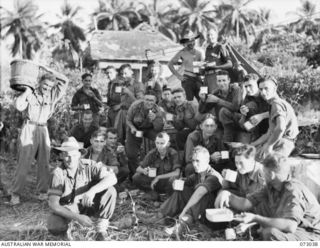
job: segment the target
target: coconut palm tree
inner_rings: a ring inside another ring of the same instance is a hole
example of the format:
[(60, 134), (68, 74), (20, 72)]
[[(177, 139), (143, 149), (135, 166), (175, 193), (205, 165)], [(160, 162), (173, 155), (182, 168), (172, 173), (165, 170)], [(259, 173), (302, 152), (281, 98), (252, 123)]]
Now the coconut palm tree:
[(181, 35), (189, 30), (195, 33), (202, 34), (202, 37), (206, 37), (207, 30), (211, 28), (217, 28), (216, 22), (214, 18), (216, 11), (213, 6), (211, 6), (209, 0), (179, 0), (181, 7), (179, 11), (180, 18), (179, 23), (181, 26)]
[(136, 11), (134, 6), (134, 2), (126, 3), (128, 2), (117, 0), (99, 0), (98, 2), (99, 6), (92, 14), (95, 21), (95, 28), (102, 30), (130, 30), (138, 25), (142, 22), (140, 14)]
[(292, 13), (297, 16), (298, 16), (298, 20), (290, 24), (290, 27), (294, 30), (299, 33), (303, 32), (307, 32), (307, 31), (312, 29), (315, 24), (316, 14), (316, 4), (309, 0), (301, 0), (301, 7), (295, 12)]
[(73, 6), (67, 1), (69, 0), (65, 0), (63, 5), (61, 7), (61, 15), (58, 14), (57, 17), (61, 20), (57, 23), (52, 26), (60, 29), (60, 31), (63, 35), (63, 41), (68, 40), (70, 41), (70, 45), (78, 54), (81, 50), (80, 45), (80, 41), (85, 41), (86, 39), (83, 29), (76, 24), (74, 20), (77, 15), (78, 15), (80, 10), (81, 10), (81, 7), (77, 6)]
[(43, 27), (44, 23), (41, 22), (40, 19), (42, 15), (37, 15), (38, 7), (34, 4), (32, 0), (14, 0), (14, 10), (12, 11), (6, 9), (1, 6), (1, 15), (0, 24), (1, 38), (4, 39), (10, 36), (14, 36), (14, 41), (11, 50), (12, 55), (15, 56), (19, 54), (21, 58), (30, 59), (32, 58), (34, 52), (39, 50), (42, 44), (41, 40), (41, 36), (44, 31)]
[(245, 9), (245, 7), (254, 0), (229, 0), (229, 3), (223, 3), (218, 7), (220, 11), (224, 14), (221, 24), (222, 24), (220, 30), (220, 35), (229, 36), (236, 36), (237, 39), (243, 39), (248, 43), (250, 34), (255, 34), (254, 22), (255, 22), (259, 15), (257, 11)]
[(137, 12), (139, 13), (143, 22), (147, 22), (152, 28), (162, 33), (166, 36), (174, 41), (177, 41), (178, 36), (180, 32), (180, 26), (178, 23), (179, 17), (178, 12), (180, 11), (176, 8), (173, 8), (173, 5), (167, 3), (163, 5), (160, 5), (158, 0), (153, 0), (153, 4), (147, 4), (144, 2), (139, 2), (136, 7)]

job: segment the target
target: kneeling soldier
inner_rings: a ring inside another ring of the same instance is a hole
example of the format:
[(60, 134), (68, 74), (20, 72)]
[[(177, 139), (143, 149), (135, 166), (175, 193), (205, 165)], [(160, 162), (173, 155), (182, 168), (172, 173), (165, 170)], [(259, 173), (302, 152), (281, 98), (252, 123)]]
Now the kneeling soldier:
[(106, 240), (107, 232), (109, 221), (114, 211), (116, 202), (116, 191), (113, 186), (117, 183), (117, 179), (114, 173), (107, 170), (107, 168), (100, 163), (95, 163), (94, 161), (84, 164), (81, 159), (80, 147), (77, 141), (72, 136), (60, 146), (62, 147), (54, 148), (62, 151), (63, 163), (63, 167), (57, 167), (53, 172), (51, 183), (48, 193), (49, 197), (49, 206), (52, 211), (48, 218), (48, 231), (54, 235), (65, 234), (68, 228), (68, 223), (72, 220), (79, 222), (81, 225), (89, 227), (95, 224), (89, 216), (94, 216), (98, 217), (96, 224), (97, 240)]

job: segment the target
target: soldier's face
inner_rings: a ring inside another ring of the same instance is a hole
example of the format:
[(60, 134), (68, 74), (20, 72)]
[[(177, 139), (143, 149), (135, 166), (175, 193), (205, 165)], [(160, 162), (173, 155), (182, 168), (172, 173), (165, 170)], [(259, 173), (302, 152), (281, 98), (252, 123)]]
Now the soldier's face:
[(63, 151), (61, 154), (61, 158), (62, 156), (64, 166), (68, 169), (72, 169), (78, 166), (79, 160), (81, 156), (81, 153), (77, 150), (73, 150), (75, 151), (67, 151), (69, 152)]
[(213, 119), (210, 118), (206, 120), (200, 125), (201, 129), (206, 136), (212, 136), (216, 130), (217, 129), (217, 125)]
[(246, 94), (249, 96), (254, 96), (258, 94), (259, 94), (259, 88), (256, 81), (254, 80), (251, 80), (244, 82), (244, 86), (246, 90)]
[(266, 80), (268, 81), (262, 82), (259, 85), (259, 87), (260, 93), (263, 99), (265, 99), (267, 101), (275, 97), (276, 95), (276, 90), (277, 88), (274, 82), (270, 80)]
[(44, 80), (40, 83), (40, 90), (43, 95), (49, 95), (51, 92), (51, 90), (54, 86), (55, 84), (56, 83), (50, 80), (46, 79)]
[(153, 65), (152, 65), (150, 69), (151, 74), (154, 76), (155, 76), (159, 75), (160, 71), (160, 70), (159, 66)]
[(112, 146), (116, 145), (117, 141), (117, 134), (116, 134), (109, 132), (107, 134), (107, 144), (111, 145)]
[(83, 82), (83, 87), (86, 88), (90, 88), (91, 86), (92, 81), (92, 77), (90, 76), (86, 76), (88, 77), (84, 78), (82, 82)]
[(161, 153), (162, 153), (166, 151), (169, 145), (169, 139), (157, 137), (155, 141), (155, 143), (157, 150)]
[(87, 128), (87, 127), (91, 127), (89, 126), (91, 125), (93, 121), (93, 117), (92, 114), (84, 114), (82, 119), (83, 125), (83, 126)]
[(122, 70), (121, 74), (122, 78), (126, 80), (130, 80), (131, 79), (133, 75), (133, 71), (129, 68), (126, 68)]
[(244, 174), (251, 172), (254, 168), (255, 161), (254, 157), (251, 157), (247, 158), (246, 156), (242, 155), (236, 155), (235, 158), (235, 164), (238, 172), (243, 175)]
[(91, 138), (90, 141), (92, 148), (94, 152), (98, 153), (102, 152), (103, 149), (106, 143), (105, 137), (103, 136), (99, 136), (97, 137)]
[(217, 75), (217, 84), (219, 89), (223, 91), (227, 91), (229, 90), (230, 80), (229, 76), (227, 75)]
[(185, 94), (182, 92), (177, 92), (173, 94), (174, 100), (177, 106), (179, 106), (183, 104), (186, 100)]
[(192, 157), (192, 163), (196, 173), (200, 173), (206, 171), (209, 166), (209, 156), (207, 157), (200, 153), (194, 153)]
[(195, 44), (195, 41), (193, 40), (186, 42), (185, 45), (189, 50), (190, 48), (190, 50), (194, 48)]
[(144, 103), (146, 108), (149, 109), (153, 108), (154, 104), (155, 106), (156, 101), (156, 97), (152, 95), (145, 95), (144, 99)]
[(166, 92), (165, 90), (162, 94), (162, 98), (167, 101), (171, 101), (172, 97), (172, 93), (168, 90)]
[(109, 81), (111, 81), (115, 79), (116, 79), (117, 73), (115, 69), (111, 68), (110, 68), (106, 70), (106, 75)]

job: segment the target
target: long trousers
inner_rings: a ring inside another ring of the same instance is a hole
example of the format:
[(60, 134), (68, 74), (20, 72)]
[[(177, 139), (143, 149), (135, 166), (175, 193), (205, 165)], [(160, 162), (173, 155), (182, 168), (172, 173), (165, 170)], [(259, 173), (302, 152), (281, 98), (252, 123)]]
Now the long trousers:
[[(81, 197), (75, 199), (78, 200), (71, 204), (63, 206), (74, 213), (83, 214), (90, 216), (98, 217), (100, 219), (104, 219), (109, 220), (112, 216), (115, 208), (116, 202), (117, 193), (114, 187), (111, 187), (106, 190), (99, 193), (94, 197), (92, 207), (84, 207), (81, 203)], [(48, 216), (47, 223), (47, 227), (48, 231), (54, 235), (60, 235), (66, 233), (68, 229), (68, 225), (71, 220), (65, 218), (54, 213), (52, 213)]]
[(201, 77), (194, 77), (186, 75), (184, 75), (185, 79), (186, 80), (181, 81), (181, 84), (184, 89), (186, 93), (186, 97), (187, 101), (193, 101), (193, 98), (196, 97), (196, 98), (199, 102), (199, 95), (200, 87), (203, 84), (200, 78)]
[[(146, 190), (151, 190), (151, 182), (152, 182), (154, 178), (149, 177), (145, 175), (138, 173), (136, 173), (133, 177), (133, 182), (139, 189)], [(159, 193), (166, 193), (170, 194), (172, 191), (173, 190), (172, 187), (173, 178), (167, 178), (165, 179), (160, 179), (155, 185), (154, 190)]]
[[(185, 186), (183, 190), (184, 191), (174, 191), (172, 195), (161, 205), (160, 209), (161, 213), (165, 216), (173, 217), (181, 213), (183, 209), (188, 202), (192, 195), (195, 189)], [(211, 192), (213, 193), (208, 193), (201, 198), (199, 202), (190, 208), (187, 212), (188, 215), (192, 216), (193, 221), (196, 221), (200, 219), (205, 213), (205, 209), (214, 207), (214, 203), (216, 195), (216, 193)]]
[(21, 195), (25, 187), (26, 182), (28, 173), (33, 162), (36, 157), (38, 167), (37, 174), (37, 190), (41, 193), (46, 193), (48, 188), (49, 176), (50, 141), (49, 136), (48, 130), (46, 126), (40, 126), (32, 124), (27, 123), (23, 126), (19, 140), (20, 144), (19, 149), (18, 159), (18, 163), (13, 180), (13, 185), (11, 191), (16, 194)]
[[(128, 127), (126, 134), (126, 138), (125, 147), (128, 160), (129, 171), (130, 171), (129, 177), (132, 177), (135, 173), (138, 166), (139, 160), (139, 151), (140, 151), (143, 138), (139, 138), (132, 134), (130, 129)], [(153, 141), (155, 140), (157, 134), (158, 133), (153, 130), (147, 130), (149, 131), (144, 131), (144, 137), (145, 137)]]

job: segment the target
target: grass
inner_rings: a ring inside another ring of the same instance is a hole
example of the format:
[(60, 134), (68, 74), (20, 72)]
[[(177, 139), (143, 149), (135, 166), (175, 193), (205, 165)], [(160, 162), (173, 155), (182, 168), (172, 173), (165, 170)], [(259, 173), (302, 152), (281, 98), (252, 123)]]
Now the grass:
[[(47, 202), (41, 202), (33, 198), (30, 192), (34, 192), (35, 188), (36, 166), (32, 164), (32, 169), (28, 176), (28, 185), (26, 186), (25, 193), (21, 198), (23, 204), (13, 207), (8, 206), (3, 202), (7, 199), (3, 197), (0, 202), (0, 240), (3, 241), (62, 241), (70, 240), (77, 241), (89, 241), (95, 240), (95, 232), (93, 228), (86, 228), (75, 222), (70, 222), (67, 236), (54, 236), (49, 233), (46, 228), (46, 220), (50, 210), (49, 209)], [(204, 225), (199, 223), (192, 226), (181, 235), (175, 234), (170, 236), (163, 230), (168, 226), (158, 223), (148, 223), (147, 219), (158, 211), (153, 202), (142, 199), (141, 194), (132, 197), (135, 206), (135, 211), (139, 221), (137, 226), (133, 226), (135, 218), (133, 213), (132, 202), (129, 196), (123, 203), (118, 199), (114, 215), (110, 221), (109, 234), (109, 240), (118, 241), (171, 241), (175, 240), (190, 241), (207, 241), (211, 240), (220, 241), (224, 241), (224, 230), (217, 231), (213, 231)], [(16, 161), (13, 157), (7, 156), (0, 156), (0, 169), (2, 181), (6, 188), (10, 186), (16, 166)], [(237, 240), (249, 240), (248, 234)], [(167, 220), (174, 225), (174, 219)]]

